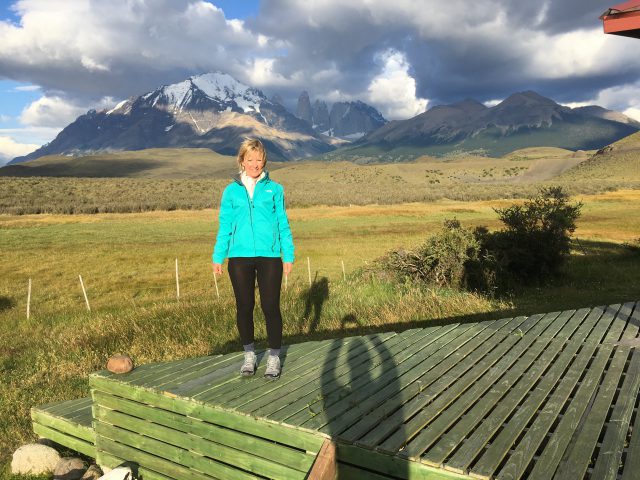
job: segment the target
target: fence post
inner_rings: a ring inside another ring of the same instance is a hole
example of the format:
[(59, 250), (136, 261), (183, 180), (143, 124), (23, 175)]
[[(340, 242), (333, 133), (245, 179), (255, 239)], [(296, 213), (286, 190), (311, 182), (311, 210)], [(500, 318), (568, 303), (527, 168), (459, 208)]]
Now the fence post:
[(84, 296), (87, 308), (87, 309), (89, 312), (91, 311), (89, 301), (87, 296), (86, 291), (81, 275), (79, 275), (79, 278), (81, 286)]
[(343, 281), (346, 281), (346, 276), (345, 267), (343, 259), (341, 259), (342, 270), (343, 276)]
[(180, 294), (179, 277), (178, 263), (178, 259), (176, 257), (175, 261), (175, 265), (176, 285), (176, 290), (177, 300), (181, 299), (180, 298)]
[(32, 282), (31, 278), (29, 278), (28, 283), (28, 294), (27, 303), (26, 318), (29, 319), (30, 317), (30, 308), (31, 294)]
[(307, 257), (308, 271), (308, 275), (309, 285), (313, 284), (312, 283), (311, 276), (310, 259), (311, 258)]

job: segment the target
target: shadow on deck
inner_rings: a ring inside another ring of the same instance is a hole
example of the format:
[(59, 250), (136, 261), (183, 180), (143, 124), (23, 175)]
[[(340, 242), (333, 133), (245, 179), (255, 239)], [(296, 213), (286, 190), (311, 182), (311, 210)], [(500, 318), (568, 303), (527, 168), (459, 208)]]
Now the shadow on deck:
[(263, 379), (264, 360), (254, 378), (241, 378), (237, 372), (243, 354), (235, 353), (144, 365), (125, 375), (116, 375), (103, 371), (90, 375), (92, 397), (32, 409), (35, 433), (96, 458), (99, 464), (114, 466), (126, 461), (137, 464), (142, 479), (182, 479), (314, 478), (314, 462), (326, 439), (335, 444), (337, 476), (349, 479), (452, 479), (475, 478), (526, 479), (635, 478), (640, 470), (640, 418), (637, 414), (640, 384), (640, 355), (639, 346), (640, 302), (415, 329), (293, 344), (283, 349), (283, 374), (276, 382)]

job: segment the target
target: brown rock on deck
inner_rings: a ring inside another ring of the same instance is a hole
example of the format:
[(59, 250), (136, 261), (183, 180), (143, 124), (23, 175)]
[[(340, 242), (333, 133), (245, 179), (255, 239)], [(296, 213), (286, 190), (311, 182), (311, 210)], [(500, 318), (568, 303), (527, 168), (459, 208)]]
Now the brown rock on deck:
[[(237, 375), (242, 353), (144, 365), (123, 376), (101, 371), (91, 376), (97, 462), (112, 466), (125, 459), (139, 464), (146, 479), (306, 478), (326, 437), (336, 441), (339, 477), (351, 479), (415, 478), (426, 479), (468, 478), (533, 479), (634, 479), (640, 470), (640, 418), (637, 414), (640, 384), (640, 302), (481, 322), (295, 344), (283, 349), (283, 374), (277, 382), (263, 379), (264, 358), (255, 377), (248, 379)], [(46, 427), (47, 407), (34, 410), (34, 420)]]

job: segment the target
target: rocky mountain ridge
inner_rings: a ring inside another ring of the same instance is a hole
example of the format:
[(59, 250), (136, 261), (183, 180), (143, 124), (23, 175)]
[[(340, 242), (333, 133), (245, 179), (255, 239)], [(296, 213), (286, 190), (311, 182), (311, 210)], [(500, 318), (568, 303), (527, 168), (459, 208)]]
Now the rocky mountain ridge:
[(27, 156), (14, 159), (11, 163), (17, 163), (53, 154), (76, 155), (91, 153), (164, 147), (205, 147), (222, 154), (234, 155), (242, 139), (248, 136), (257, 136), (263, 139), (271, 158), (275, 160), (288, 160), (307, 157), (327, 152), (335, 148), (312, 129), (310, 125), (295, 116), (279, 103), (269, 100), (260, 90), (244, 85), (225, 73), (216, 72), (191, 77), (181, 82), (164, 86), (138, 97), (133, 97), (120, 103), (110, 110), (98, 111), (92, 110), (79, 117), (64, 129), (54, 140)]

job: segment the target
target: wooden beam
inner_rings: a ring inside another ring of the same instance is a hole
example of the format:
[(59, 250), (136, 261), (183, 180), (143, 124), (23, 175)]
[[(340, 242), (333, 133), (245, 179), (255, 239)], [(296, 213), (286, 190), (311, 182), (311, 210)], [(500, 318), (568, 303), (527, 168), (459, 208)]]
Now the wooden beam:
[(308, 477), (308, 480), (335, 480), (337, 476), (336, 446), (330, 439), (326, 439), (323, 444), (316, 458)]

